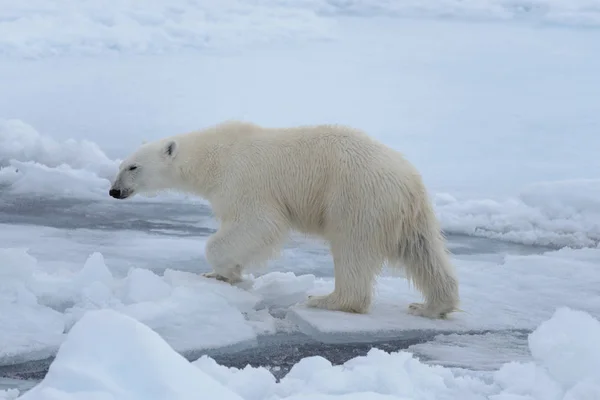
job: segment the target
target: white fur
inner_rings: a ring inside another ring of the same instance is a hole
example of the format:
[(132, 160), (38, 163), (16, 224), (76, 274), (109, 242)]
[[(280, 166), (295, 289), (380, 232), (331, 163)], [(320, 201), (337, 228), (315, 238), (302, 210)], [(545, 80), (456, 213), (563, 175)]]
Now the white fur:
[[(221, 224), (220, 229), (208, 240), (205, 256), (215, 271), (205, 275), (233, 283), (240, 281), (244, 266), (268, 261), (277, 253), (292, 230), (321, 237), (330, 244), (335, 269), (335, 290), (327, 296), (312, 297), (307, 301), (309, 306), (333, 310), (361, 313), (367, 312), (371, 303), (374, 282), (383, 265), (404, 266), (407, 276), (424, 295), (425, 303), (410, 304), (409, 313), (440, 319), (457, 308), (459, 299), (457, 279), (449, 259), (442, 234), (420, 174), (400, 153), (374, 140), (362, 132), (348, 127), (324, 125), (274, 129), (241, 122), (226, 122), (203, 130), (174, 136), (145, 144), (123, 163), (112, 188), (127, 197), (138, 193), (166, 189), (174, 189), (198, 195), (208, 200)], [(129, 172), (131, 164), (139, 168)]]

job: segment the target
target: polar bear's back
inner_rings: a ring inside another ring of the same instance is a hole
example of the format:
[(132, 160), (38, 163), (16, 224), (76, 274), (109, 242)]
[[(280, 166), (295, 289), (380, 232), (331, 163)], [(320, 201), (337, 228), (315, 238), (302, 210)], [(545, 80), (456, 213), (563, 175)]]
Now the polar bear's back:
[(292, 220), (296, 228), (307, 233), (321, 233), (331, 221), (342, 221), (358, 217), (356, 213), (368, 213), (375, 221), (379, 218), (391, 218), (404, 212), (403, 207), (411, 202), (409, 196), (422, 191), (420, 176), (411, 164), (398, 152), (378, 142), (362, 131), (344, 126), (324, 125), (283, 128), (263, 128), (256, 125), (232, 122), (214, 129), (215, 138), (225, 151), (220, 157), (223, 161), (221, 174), (223, 191), (218, 202), (226, 208), (244, 209), (238, 205), (230, 204), (235, 199), (269, 205), (275, 205)]
[[(256, 125), (239, 123), (230, 138), (234, 143), (232, 149), (232, 160), (238, 167), (241, 162), (264, 173), (263, 169), (270, 171), (265, 175), (277, 179), (273, 173), (286, 174), (292, 173), (313, 174), (334, 179), (350, 176), (356, 177), (362, 173), (372, 173), (376, 171), (383, 174), (380, 178), (385, 178), (386, 172), (394, 176), (398, 174), (417, 173), (413, 166), (397, 151), (382, 144), (360, 130), (340, 125), (321, 125), (286, 128), (263, 128)], [(297, 178), (303, 180), (306, 174)]]
[(348, 185), (347, 190), (361, 188), (374, 191), (382, 190), (393, 190), (394, 186), (408, 184), (415, 180), (420, 181), (419, 173), (399, 152), (377, 141), (360, 130), (344, 126), (334, 125), (318, 125), (290, 128), (258, 128), (240, 140), (238, 151), (235, 156), (237, 167), (250, 166), (260, 172), (264, 181), (274, 185), (278, 183), (288, 183), (305, 189), (324, 190), (328, 187), (339, 190), (341, 185)]

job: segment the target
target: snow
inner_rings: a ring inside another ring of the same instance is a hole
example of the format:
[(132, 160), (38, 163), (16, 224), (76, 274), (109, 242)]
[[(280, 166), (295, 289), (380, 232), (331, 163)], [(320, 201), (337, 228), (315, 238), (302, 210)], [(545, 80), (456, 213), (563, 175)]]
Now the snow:
[(589, 319), (589, 315), (581, 312), (571, 312), (563, 308), (556, 312), (555, 318), (544, 322), (529, 336), (529, 345), (533, 357), (544, 364), (550, 376), (564, 387), (574, 386), (580, 382), (590, 381), (598, 385), (598, 377), (600, 377), (600, 345), (596, 343), (590, 346), (590, 342), (597, 341), (598, 327), (594, 320)]
[(194, 399), (200, 394), (225, 400), (236, 400), (241, 398), (232, 393), (222, 385), (192, 366), (187, 360), (177, 353), (156, 333), (132, 318), (109, 310), (99, 310), (85, 315), (73, 328), (61, 348), (43, 381), (20, 398), (25, 399), (130, 399), (163, 399), (167, 398)]
[[(109, 308), (118, 310), (147, 324), (160, 334), (176, 349), (180, 352), (226, 346), (255, 341), (256, 334), (252, 327), (244, 322), (242, 311), (250, 312), (257, 299), (252, 295), (235, 288), (202, 278), (194, 274), (168, 270), (161, 278), (149, 270), (131, 269), (128, 275), (122, 278), (115, 278), (108, 269), (100, 253), (93, 253), (79, 271), (60, 271), (50, 274), (36, 267), (36, 260), (22, 249), (14, 249), (10, 251), (5, 250), (4, 268), (18, 270), (20, 259), (27, 259), (32, 267), (29, 276), (18, 275), (10, 281), (12, 287), (21, 288), (21, 297), (4, 299), (1, 304), (4, 311), (2, 318), (6, 318), (6, 326), (14, 328), (2, 333), (8, 337), (1, 345), (8, 347), (0, 355), (0, 364), (12, 363), (13, 358), (20, 356), (24, 361), (45, 358), (60, 342), (63, 330), (67, 330), (89, 310)], [(43, 350), (43, 358), (37, 354)], [(221, 332), (232, 332), (226, 336)], [(15, 265), (9, 264), (14, 259)]]
[(62, 314), (48, 307), (38, 304), (37, 297), (26, 286), (35, 269), (36, 260), (30, 256), (22, 249), (0, 249), (0, 257), (2, 264), (0, 271), (0, 327), (0, 359), (3, 364), (15, 364), (31, 358), (43, 359), (55, 353), (62, 339), (64, 326)]
[(337, 37), (336, 17), (350, 16), (441, 17), (448, 19), (467, 20), (509, 21), (556, 25), (600, 27), (600, 11), (595, 0), (579, 0), (567, 2), (558, 0), (510, 1), (499, 0), (467, 1), (448, 0), (441, 2), (432, 0), (400, 2), (366, 0), (346, 2), (316, 0), (297, 2), (282, 0), (254, 0), (251, 5), (241, 0), (230, 0), (218, 4), (207, 1), (174, 0), (169, 3), (139, 0), (126, 2), (60, 0), (29, 0), (25, 2), (3, 2), (3, 17), (0, 21), (0, 54), (31, 58), (53, 57), (74, 54), (97, 55), (124, 52), (138, 54), (169, 54), (185, 49), (223, 52), (227, 48), (267, 43), (295, 43), (309, 41), (333, 40)]
[(600, 243), (600, 179), (574, 179), (566, 181), (540, 182), (524, 187), (516, 197), (503, 201), (487, 199), (472, 199), (465, 201), (459, 201), (447, 194), (437, 195), (436, 202), (439, 216), (444, 229), (449, 232), (495, 238), (524, 244), (554, 247), (598, 247)]
[[(0, 369), (57, 355), (45, 380), (23, 398), (56, 399), (153, 398), (150, 389), (162, 390), (161, 398), (209, 397), (255, 399), (403, 399), (578, 400), (599, 398), (600, 293), (597, 287), (600, 259), (600, 158), (600, 100), (600, 4), (597, 0), (345, 1), (155, 1), (0, 0), (0, 295)], [(200, 277), (209, 267), (203, 256), (207, 237), (218, 228), (204, 200), (172, 193), (122, 202), (106, 195), (121, 159), (144, 141), (213, 124), (233, 117), (272, 126), (335, 122), (357, 126), (404, 153), (421, 171), (452, 250), (461, 283), (462, 311), (438, 322), (406, 314), (407, 303), (421, 299), (402, 277), (387, 273), (378, 279), (374, 306), (368, 315), (352, 315), (304, 308), (306, 296), (330, 292), (333, 286), (331, 258), (325, 245), (295, 237), (267, 270), (253, 273), (235, 287)], [(280, 382), (265, 367), (227, 368), (205, 354), (254, 348), (266, 340), (304, 334), (318, 342), (368, 342), (375, 347), (366, 355), (335, 366), (324, 357), (303, 357)], [(0, 378), (0, 399), (15, 399), (27, 385)], [(415, 342), (405, 350), (388, 354), (376, 348), (379, 340)], [(190, 364), (176, 354), (204, 356)]]
[[(308, 357), (298, 362), (286, 376), (278, 382), (265, 367), (226, 368), (218, 364), (210, 357), (204, 356), (191, 363), (172, 350), (161, 337), (139, 321), (112, 310), (100, 310), (87, 313), (71, 330), (43, 381), (19, 398), (27, 399), (128, 399), (197, 398), (199, 392), (211, 398), (256, 400), (311, 399), (398, 399), (409, 400), (432, 399), (490, 399), (499, 400), (522, 399), (546, 400), (551, 399), (591, 399), (600, 394), (600, 346), (597, 339), (600, 334), (600, 322), (585, 312), (560, 307), (528, 336), (532, 361), (506, 362), (497, 371), (487, 374), (455, 370), (423, 363), (409, 352), (403, 351), (388, 353), (373, 347), (366, 356), (353, 358), (342, 365), (335, 366), (320, 356)], [(14, 398), (14, 393), (4, 392), (4, 398)]]
[(70, 139), (63, 142), (57, 141), (50, 137), (42, 135), (32, 127), (19, 120), (0, 120), (0, 161), (4, 163), (14, 160), (22, 162), (34, 162), (47, 167), (54, 168), (64, 165), (68, 166), (75, 170), (82, 170), (94, 173), (100, 177), (109, 178), (117, 171), (118, 162), (108, 158), (96, 143), (85, 140), (78, 140)]
[[(562, 305), (588, 311), (595, 315), (600, 314), (600, 295), (597, 289), (597, 266), (600, 259), (600, 249), (593, 249), (595, 260), (580, 260), (577, 251), (569, 250), (524, 256), (509, 255), (500, 263), (461, 260), (456, 262), (460, 282), (461, 308), (464, 312), (453, 313), (448, 320), (424, 319), (407, 314), (404, 307), (411, 302), (420, 301), (418, 294), (408, 289), (405, 280), (393, 277), (383, 277), (378, 280), (377, 296), (370, 313), (362, 315), (325, 311), (298, 306), (291, 310), (290, 316), (305, 333), (324, 341), (337, 340), (342, 337), (346, 340), (371, 340), (375, 337), (404, 338), (420, 337), (428, 332), (443, 331), (463, 332), (483, 330), (532, 329), (551, 315), (556, 306)], [(309, 294), (326, 294), (333, 290), (333, 282), (324, 282), (320, 287), (310, 290)], [(565, 253), (570, 253), (570, 258), (564, 258)]]
[[(90, 310), (112, 309), (134, 318), (153, 329), (176, 350), (183, 353), (214, 349), (241, 349), (256, 346), (258, 336), (284, 332), (300, 331), (322, 342), (353, 342), (421, 338), (435, 333), (520, 330), (532, 329), (551, 316), (556, 307), (566, 306), (600, 315), (600, 294), (597, 289), (597, 266), (600, 259), (600, 249), (583, 249), (563, 249), (536, 255), (506, 255), (501, 262), (454, 258), (461, 283), (462, 312), (455, 313), (445, 320), (432, 320), (407, 314), (407, 304), (421, 299), (419, 293), (408, 285), (403, 277), (383, 276), (378, 279), (374, 304), (369, 313), (361, 315), (307, 308), (303, 304), (309, 294), (326, 294), (333, 289), (333, 278), (291, 272), (267, 271), (260, 276), (246, 275), (243, 282), (235, 286), (205, 278), (196, 273), (167, 269), (159, 274), (147, 269), (131, 267), (124, 276), (114, 276), (100, 252), (92, 253), (80, 269), (47, 271), (24, 249), (3, 250), (4, 280), (6, 284), (0, 304), (6, 325), (14, 328), (4, 332), (6, 349), (0, 353), (0, 366), (18, 361), (36, 360), (51, 356), (67, 331)], [(283, 314), (283, 319), (273, 316)]]
[(11, 388), (12, 389), (0, 390), (0, 399), (7, 400), (12, 400), (16, 399), (19, 395), (19, 391), (17, 389), (13, 389)]

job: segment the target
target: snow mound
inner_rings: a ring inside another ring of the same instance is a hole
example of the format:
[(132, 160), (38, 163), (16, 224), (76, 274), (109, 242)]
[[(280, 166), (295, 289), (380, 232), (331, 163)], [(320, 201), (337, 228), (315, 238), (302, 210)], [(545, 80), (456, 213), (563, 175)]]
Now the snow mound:
[(18, 398), (19, 394), (19, 390), (15, 389), (9, 389), (5, 390), (0, 390), (0, 400), (13, 400)]
[(407, 351), (388, 353), (373, 347), (367, 355), (354, 358), (341, 365), (333, 365), (321, 356), (307, 357), (298, 362), (279, 383), (266, 368), (248, 366), (242, 369), (223, 367), (206, 355), (191, 364), (176, 353), (152, 330), (131, 318), (110, 310), (93, 311), (85, 315), (72, 329), (43, 381), (20, 398), (26, 400), (128, 399), (197, 398), (200, 393), (208, 398), (257, 400), (342, 399), (352, 400), (365, 399), (407, 400), (487, 398), (497, 400), (522, 399), (540, 400), (557, 399), (594, 399), (600, 394), (600, 345), (597, 339), (600, 335), (600, 322), (587, 313), (561, 307), (529, 336), (529, 344), (534, 360), (529, 362), (509, 362), (490, 375), (465, 370), (459, 371), (423, 363)]
[[(2, 261), (0, 272), (0, 322), (3, 328), (0, 332), (0, 365), (43, 359), (55, 354), (58, 346), (64, 338), (63, 332), (67, 331), (89, 311), (101, 309), (114, 309), (145, 323), (161, 335), (179, 352), (233, 346), (251, 345), (256, 339), (257, 332), (269, 331), (272, 317), (256, 313), (253, 307), (258, 301), (258, 297), (240, 289), (200, 277), (196, 274), (168, 271), (161, 277), (150, 271), (136, 268), (131, 269), (126, 277), (119, 278), (113, 276), (100, 253), (92, 253), (81, 270), (61, 270), (48, 272), (37, 265), (37, 260), (24, 249), (1, 249), (0, 254)], [(252, 322), (246, 322), (243, 312), (253, 318)]]
[(566, 308), (561, 308), (555, 313), (553, 318), (544, 322), (529, 337), (529, 347), (534, 358), (544, 365), (546, 370), (552, 379), (564, 387), (573, 387), (581, 385), (594, 384), (600, 389), (600, 336), (600, 325), (585, 312), (570, 310)]
[(64, 164), (53, 168), (34, 162), (22, 162), (11, 160), (6, 167), (0, 169), (0, 186), (9, 186), (11, 193), (15, 195), (29, 195), (33, 193), (49, 197), (70, 197), (95, 199), (105, 196), (110, 186), (109, 180), (101, 178), (92, 172), (84, 170), (78, 170)]
[(58, 142), (52, 138), (40, 134), (32, 127), (19, 120), (0, 120), (0, 186), (7, 186), (13, 194), (32, 194), (56, 196), (96, 197), (106, 194), (112, 178), (118, 169), (118, 161), (110, 160), (95, 143), (83, 140), (79, 141), (71, 139), (64, 142)]
[[(108, 196), (108, 190), (121, 161), (109, 159), (96, 143), (85, 140), (77, 140), (71, 139), (61, 142), (38, 132), (31, 126), (19, 120), (0, 120), (0, 188), (7, 188), (11, 194), (26, 197), (30, 195), (65, 198), (102, 199), (112, 201)], [(153, 200), (148, 198), (153, 196), (138, 196), (132, 201), (187, 201), (188, 196), (175, 193), (163, 192)]]
[(33, 399), (37, 400), (50, 399), (126, 399), (130, 400), (173, 399), (196, 399), (201, 395), (210, 398), (229, 400), (242, 399), (192, 365), (185, 358), (173, 351), (163, 339), (149, 328), (132, 318), (111, 310), (99, 310), (87, 313), (73, 328), (62, 345), (45, 378), (41, 383), (22, 396), (22, 400)]
[(570, 400), (600, 398), (600, 344), (597, 339), (600, 334), (600, 323), (586, 313), (565, 308), (559, 308), (551, 319), (541, 324), (529, 337), (529, 347), (535, 362), (517, 363), (513, 362), (506, 364), (494, 374), (495, 381), (501, 387), (506, 399), (517, 398), (550, 399), (556, 398)]
[(63, 142), (59, 142), (50, 137), (42, 135), (31, 126), (19, 120), (0, 120), (0, 166), (5, 166), (14, 160), (20, 162), (17, 167), (21, 166), (25, 163), (33, 163), (43, 165), (50, 168), (56, 168), (62, 166), (67, 166), (74, 170), (83, 170), (96, 174), (99, 178), (110, 179), (117, 172), (118, 161), (109, 159), (96, 143), (85, 140), (78, 140), (70, 139)]
[(36, 260), (23, 249), (0, 249), (0, 327), (0, 359), (3, 364), (14, 364), (26, 361), (31, 358), (38, 359), (44, 359), (54, 354), (63, 339), (64, 325), (63, 315), (59, 312), (39, 304), (36, 295), (31, 292), (27, 286), (35, 269)]
[(131, 269), (125, 278), (113, 278), (100, 253), (95, 253), (88, 260), (83, 270), (73, 277), (67, 278), (65, 287), (73, 289), (69, 297), (74, 304), (65, 310), (65, 317), (69, 326), (80, 319), (87, 311), (106, 308), (118, 310), (150, 326), (178, 351), (182, 352), (252, 343), (256, 340), (256, 334), (251, 325), (246, 323), (242, 311), (251, 312), (258, 299), (245, 291), (191, 274), (169, 270), (161, 277), (150, 271), (136, 268)]
[(488, 199), (474, 200), (458, 200), (447, 194), (439, 194), (435, 200), (437, 212), (444, 230), (449, 233), (455, 233), (499, 239), (527, 245), (547, 246), (556, 248), (567, 247), (598, 247), (600, 243), (600, 179), (580, 179), (566, 181), (544, 182), (528, 186), (522, 190), (518, 197), (502, 201)]

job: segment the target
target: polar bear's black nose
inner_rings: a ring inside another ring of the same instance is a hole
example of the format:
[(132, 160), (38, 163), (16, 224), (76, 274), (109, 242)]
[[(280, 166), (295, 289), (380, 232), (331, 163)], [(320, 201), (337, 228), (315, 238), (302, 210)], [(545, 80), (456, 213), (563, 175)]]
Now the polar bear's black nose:
[(118, 198), (117, 199), (121, 197), (121, 191), (117, 189), (110, 189), (109, 191), (109, 195), (114, 198)]

